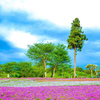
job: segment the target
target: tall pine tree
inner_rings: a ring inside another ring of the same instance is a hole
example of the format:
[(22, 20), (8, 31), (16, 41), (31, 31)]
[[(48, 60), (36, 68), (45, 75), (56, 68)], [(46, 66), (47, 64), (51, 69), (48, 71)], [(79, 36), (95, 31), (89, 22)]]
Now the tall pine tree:
[(87, 39), (85, 34), (82, 34), (85, 32), (82, 31), (82, 27), (80, 25), (80, 20), (77, 18), (76, 17), (73, 21), (73, 23), (71, 23), (72, 25), (70, 34), (68, 40), (67, 38), (68, 45), (68, 49), (74, 49), (74, 79), (76, 75), (76, 53), (77, 51), (81, 51), (81, 50), (83, 46), (84, 40), (89, 40)]

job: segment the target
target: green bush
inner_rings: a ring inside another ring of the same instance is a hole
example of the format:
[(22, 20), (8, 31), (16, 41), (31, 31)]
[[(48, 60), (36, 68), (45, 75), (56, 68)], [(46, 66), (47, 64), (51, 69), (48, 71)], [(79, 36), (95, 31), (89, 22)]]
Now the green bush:
[(89, 74), (88, 73), (87, 78), (91, 78), (91, 75)]
[(16, 73), (13, 73), (9, 76), (15, 78), (20, 78), (21, 77), (20, 74), (15, 72)]
[(7, 78), (7, 73), (4, 72), (0, 74), (0, 77), (3, 78)]
[(48, 74), (47, 72), (47, 77), (52, 77), (52, 73), (50, 71)]

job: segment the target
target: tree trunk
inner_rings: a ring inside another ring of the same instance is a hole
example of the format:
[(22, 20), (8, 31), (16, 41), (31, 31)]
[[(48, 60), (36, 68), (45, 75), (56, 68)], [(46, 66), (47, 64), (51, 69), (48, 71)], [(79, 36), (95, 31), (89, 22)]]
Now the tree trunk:
[(91, 71), (91, 78), (93, 76), (92, 72), (92, 68)]
[(62, 70), (62, 79), (63, 77), (63, 68)]
[(9, 78), (9, 74), (7, 74), (7, 78)]
[(98, 74), (97, 69), (96, 71), (96, 77)]
[(74, 79), (76, 75), (76, 48), (75, 46), (74, 53)]
[(11, 75), (11, 70), (10, 72), (10, 77)]
[(46, 61), (44, 60), (45, 72), (45, 78), (46, 76)]
[(55, 68), (57, 67), (54, 67), (53, 72), (53, 76), (52, 76), (54, 79), (55, 72)]

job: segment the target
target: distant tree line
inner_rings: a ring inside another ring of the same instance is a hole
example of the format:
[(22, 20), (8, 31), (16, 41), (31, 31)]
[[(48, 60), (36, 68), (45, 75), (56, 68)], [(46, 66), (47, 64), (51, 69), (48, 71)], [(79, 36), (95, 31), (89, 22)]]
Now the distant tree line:
[[(45, 68), (42, 62), (38, 63), (34, 65), (33, 66), (32, 62), (24, 62), (20, 61), (22, 62), (8, 62), (4, 64), (0, 64), (0, 77), (2, 78), (6, 78), (8, 74), (9, 76), (9, 77), (13, 78), (28, 77), (45, 77), (45, 73)], [(68, 65), (67, 66), (63, 65), (58, 67), (57, 67), (55, 71), (55, 76), (53, 76), (53, 67), (46, 68), (47, 75), (46, 77), (50, 77), (61, 78), (72, 78), (74, 77), (73, 70), (74, 72), (74, 68), (70, 68), (72, 67)], [(96, 68), (87, 66), (86, 69), (84, 69), (81, 67), (77, 66), (76, 69), (77, 78), (85, 78), (100, 77), (100, 67)], [(91, 68), (92, 70), (92, 76), (91, 73)]]

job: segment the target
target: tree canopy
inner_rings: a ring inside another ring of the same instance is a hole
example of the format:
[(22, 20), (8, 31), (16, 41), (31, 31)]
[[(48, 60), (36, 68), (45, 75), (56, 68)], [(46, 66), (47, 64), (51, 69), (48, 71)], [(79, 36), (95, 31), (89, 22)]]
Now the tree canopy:
[(63, 68), (65, 63), (67, 68), (68, 67), (67, 64), (70, 64), (71, 61), (69, 55), (68, 54), (68, 50), (67, 52), (66, 46), (62, 45), (64, 44), (59, 44), (59, 42), (57, 46), (56, 45), (52, 53), (50, 58), (51, 58), (50, 62), (50, 66), (54, 67), (53, 68), (53, 76), (54, 78), (55, 70), (58, 66), (62, 67), (60, 66), (63, 66)]
[(26, 55), (31, 59), (34, 60), (42, 60), (44, 64), (45, 68), (45, 78), (46, 76), (46, 64), (50, 57), (49, 57), (51, 52), (52, 52), (54, 48), (54, 44), (50, 43), (44, 43), (46, 44), (42, 43), (36, 43), (33, 45), (28, 45), (29, 48)]
[(82, 31), (82, 27), (80, 25), (80, 20), (77, 18), (76, 17), (73, 21), (73, 23), (71, 23), (72, 25), (70, 34), (68, 40), (67, 38), (68, 45), (68, 49), (75, 49), (76, 47), (76, 50), (81, 51), (84, 41), (85, 40), (89, 40), (87, 39), (85, 34), (82, 34), (85, 32)]
[(93, 77), (93, 70), (97, 68), (97, 65), (91, 64), (86, 64), (88, 65), (84, 67), (89, 68), (87, 69), (91, 70), (91, 77)]

